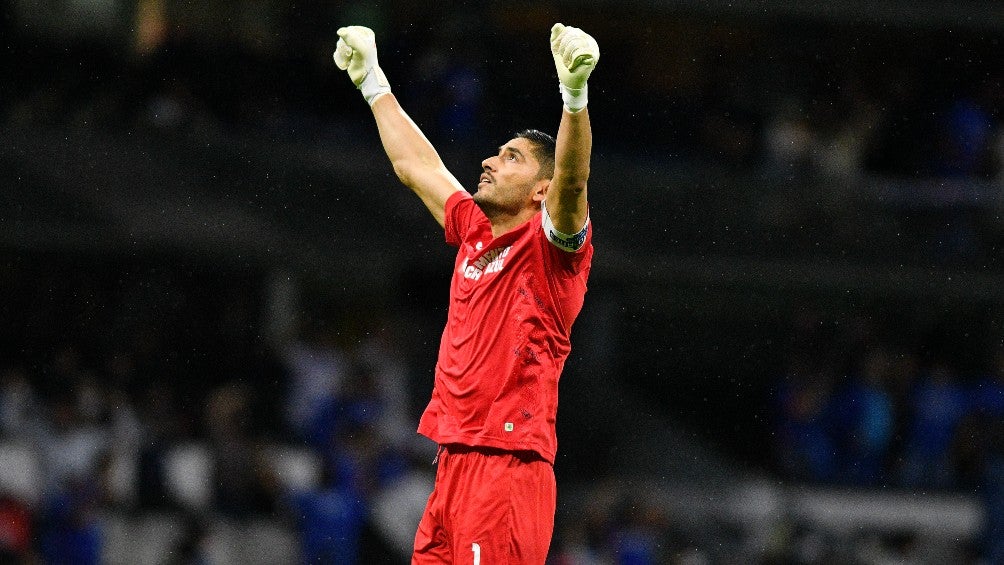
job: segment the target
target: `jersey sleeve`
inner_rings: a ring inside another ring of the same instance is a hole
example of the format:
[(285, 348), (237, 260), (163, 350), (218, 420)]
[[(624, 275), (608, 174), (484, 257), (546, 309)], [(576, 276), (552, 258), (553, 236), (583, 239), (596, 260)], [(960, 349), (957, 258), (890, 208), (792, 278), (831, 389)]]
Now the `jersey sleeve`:
[(470, 226), (476, 205), (468, 192), (458, 191), (448, 198), (445, 207), (445, 218), (444, 225), (446, 242), (451, 245), (459, 247)]

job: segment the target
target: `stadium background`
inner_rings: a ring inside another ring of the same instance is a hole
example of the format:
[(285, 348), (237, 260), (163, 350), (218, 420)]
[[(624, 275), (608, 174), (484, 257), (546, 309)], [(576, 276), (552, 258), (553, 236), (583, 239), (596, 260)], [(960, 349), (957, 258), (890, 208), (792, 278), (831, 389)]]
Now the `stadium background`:
[(428, 396), (453, 256), (422, 206), (392, 176), (364, 102), (330, 60), (337, 26), (356, 22), (376, 29), (381, 61), (397, 94), (463, 184), (474, 182), (482, 159), (513, 132), (529, 126), (554, 131), (560, 104), (545, 37), (553, 21), (576, 25), (597, 36), (602, 52), (590, 102), (595, 138), (591, 200), (598, 256), (562, 383), (557, 470), (560, 494), (553, 563), (1004, 563), (1004, 329), (1001, 322), (1002, 97), (1004, 9), (992, 2), (763, 2), (755, 8), (723, 1), (471, 2), (446, 3), (117, 0), (2, 0), (0, 103), (0, 314), (0, 526), (3, 557), (11, 562), (276, 563), (332, 551), (328, 562), (397, 563), (403, 558), (431, 479), (433, 447), (412, 434)]

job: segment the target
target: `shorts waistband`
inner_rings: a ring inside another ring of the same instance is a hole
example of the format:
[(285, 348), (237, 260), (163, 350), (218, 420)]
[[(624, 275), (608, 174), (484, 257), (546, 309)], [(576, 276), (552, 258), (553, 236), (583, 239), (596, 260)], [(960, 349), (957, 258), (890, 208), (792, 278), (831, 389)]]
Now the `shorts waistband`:
[(473, 446), (464, 444), (452, 443), (440, 444), (440, 451), (445, 451), (450, 454), (457, 454), (478, 453), (491, 456), (513, 456), (524, 462), (530, 462), (539, 460), (546, 461), (540, 454), (532, 450), (508, 450), (494, 447), (482, 446)]

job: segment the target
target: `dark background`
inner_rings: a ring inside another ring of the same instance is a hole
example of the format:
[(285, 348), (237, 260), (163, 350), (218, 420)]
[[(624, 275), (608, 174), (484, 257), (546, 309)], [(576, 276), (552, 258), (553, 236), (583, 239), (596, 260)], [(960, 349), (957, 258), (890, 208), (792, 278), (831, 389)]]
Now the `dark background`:
[[(407, 370), (408, 422), (414, 423), (428, 396), (445, 307), (452, 253), (422, 206), (392, 175), (364, 100), (331, 61), (338, 26), (363, 23), (376, 29), (380, 61), (396, 94), (463, 184), (474, 184), (481, 160), (514, 132), (529, 127), (555, 131), (561, 106), (546, 37), (555, 20), (583, 28), (595, 36), (603, 54), (590, 83), (590, 110), (595, 138), (590, 197), (597, 258), (562, 383), (558, 484), (589, 484), (638, 473), (672, 482), (681, 463), (656, 450), (642, 463), (624, 453), (663, 440), (639, 433), (652, 427), (689, 438), (736, 469), (796, 483), (973, 494), (983, 482), (956, 459), (951, 478), (929, 482), (904, 476), (918, 412), (911, 392), (938, 367), (948, 367), (959, 390), (980, 390), (988, 376), (1003, 370), (1001, 305), (1002, 59), (1003, 10), (994, 2), (765, 2), (751, 8), (720, 2), (329, 2), (145, 1), (45, 2), (1, 1), (0, 159), (1, 361), (24, 374), (44, 407), (77, 393), (58, 362), (72, 352), (78, 372), (96, 377), (109, 397), (121, 393), (138, 407), (153, 395), (170, 395), (176, 421), (169, 441), (202, 440), (214, 432), (203, 410), (214, 392), (238, 382), (249, 387), (245, 437), (290, 444), (303, 442), (283, 419), (292, 371), (284, 362), (285, 347), (313, 331), (334, 333), (334, 348), (349, 352), (378, 335)], [(832, 401), (877, 350), (889, 354), (888, 367), (915, 367), (902, 384), (887, 374), (881, 385), (893, 421), (875, 474), (817, 473), (790, 461), (784, 395), (790, 382), (825, 382)], [(108, 367), (123, 355), (138, 369), (118, 382)], [(1000, 413), (990, 412), (988, 429), (1000, 424)]]

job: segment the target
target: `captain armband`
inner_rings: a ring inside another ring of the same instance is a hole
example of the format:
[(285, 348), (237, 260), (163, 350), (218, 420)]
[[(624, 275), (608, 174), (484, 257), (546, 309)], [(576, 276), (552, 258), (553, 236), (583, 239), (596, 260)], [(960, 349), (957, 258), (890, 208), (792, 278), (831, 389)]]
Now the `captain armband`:
[(555, 228), (547, 210), (545, 205), (542, 202), (542, 228), (549, 241), (556, 246), (561, 249), (568, 252), (576, 252), (584, 245), (589, 229), (589, 220), (588, 215), (583, 227), (579, 232), (570, 235), (559, 231)]

